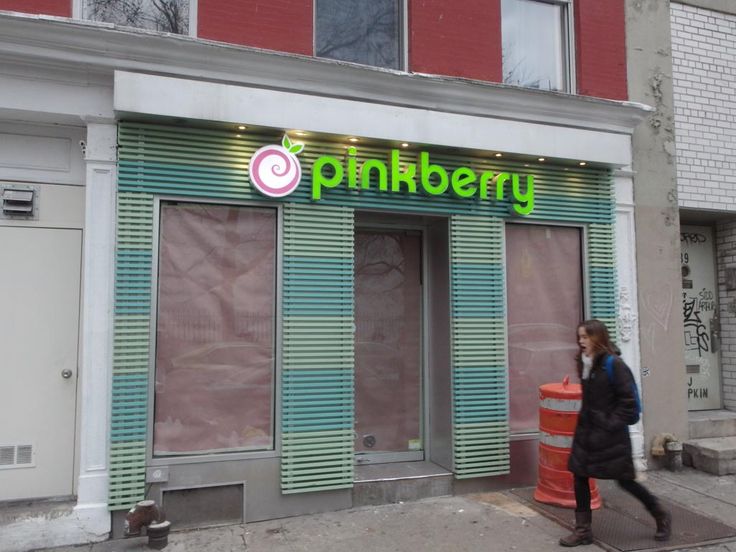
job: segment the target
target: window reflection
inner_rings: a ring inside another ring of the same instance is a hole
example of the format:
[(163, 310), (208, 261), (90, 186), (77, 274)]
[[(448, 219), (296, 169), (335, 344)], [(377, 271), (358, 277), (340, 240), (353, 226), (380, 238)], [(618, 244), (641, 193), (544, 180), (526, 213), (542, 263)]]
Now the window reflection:
[(399, 69), (401, 61), (399, 31), (400, 16), (399, 11), (401, 3), (397, 0), (316, 0), (315, 30), (316, 40), (315, 56), (381, 67)]
[(86, 18), (91, 20), (112, 23), (117, 25), (134, 27), (158, 31), (180, 34), (188, 34), (189, 22), (189, 0), (86, 0)]
[(532, 0), (502, 0), (503, 67), (504, 83), (547, 90), (562, 91), (566, 89), (566, 40), (565, 35), (566, 5), (549, 3)]

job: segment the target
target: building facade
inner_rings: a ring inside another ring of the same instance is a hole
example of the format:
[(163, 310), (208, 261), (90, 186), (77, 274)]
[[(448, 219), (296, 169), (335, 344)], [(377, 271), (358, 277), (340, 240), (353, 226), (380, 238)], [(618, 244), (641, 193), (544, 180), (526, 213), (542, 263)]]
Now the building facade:
[[(145, 1), (134, 14), (111, 2), (0, 2), (0, 108), (4, 246), (17, 262), (3, 276), (17, 313), (2, 328), (18, 375), (3, 392), (9, 415), (32, 403), (44, 405), (0, 440), (8, 459), (0, 473), (1, 501), (65, 497), (53, 515), (10, 522), (0, 536), (2, 549), (20, 549), (120, 536), (125, 512), (144, 496), (160, 502), (178, 527), (256, 520), (350, 507), (362, 503), (361, 484), (391, 479), (440, 477), (456, 493), (536, 481), (538, 386), (574, 374), (575, 328), (581, 318), (596, 317), (608, 322), (638, 379), (640, 372), (632, 132), (650, 109), (627, 99), (624, 2), (499, 0), (486, 2), (383, 1), (348, 9), (343, 2), (172, 2), (164, 13)], [(636, 456), (644, 464), (646, 416), (632, 431)], [(42, 535), (33, 529), (42, 521), (53, 528)]]
[(736, 372), (734, 346), (734, 255), (734, 223), (736, 187), (734, 112), (736, 101), (733, 52), (736, 45), (736, 9), (727, 3), (707, 2), (671, 3), (673, 72), (677, 145), (677, 179), (681, 222), (683, 308), (688, 402), (688, 410), (736, 410)]

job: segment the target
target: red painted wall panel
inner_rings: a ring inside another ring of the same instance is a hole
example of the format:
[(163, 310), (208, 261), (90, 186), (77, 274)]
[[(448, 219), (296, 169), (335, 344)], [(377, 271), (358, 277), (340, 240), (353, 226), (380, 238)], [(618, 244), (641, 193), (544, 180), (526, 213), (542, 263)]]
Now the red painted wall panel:
[(313, 0), (199, 0), (198, 9), (198, 36), (202, 38), (243, 45), (286, 52), (313, 55)]
[(71, 17), (72, 11), (72, 0), (0, 0), (0, 10), (5, 10), (14, 11), (32, 14), (41, 14), (66, 17)]
[(450, 2), (443, 0), (408, 0), (409, 48), (409, 71), (461, 77), (497, 82), (502, 82), (501, 23), (500, 0), (454, 0)]
[(625, 101), (628, 97), (627, 86), (625, 24), (624, 0), (575, 0), (575, 14), (576, 70), (578, 94)]

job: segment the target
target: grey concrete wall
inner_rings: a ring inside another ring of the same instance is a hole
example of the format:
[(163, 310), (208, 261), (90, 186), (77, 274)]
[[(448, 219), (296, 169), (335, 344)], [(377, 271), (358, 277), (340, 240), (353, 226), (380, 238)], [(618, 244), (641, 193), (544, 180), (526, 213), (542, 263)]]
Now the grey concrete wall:
[(638, 127), (633, 136), (633, 152), (634, 188), (642, 379), (644, 410), (643, 422), (645, 451), (649, 454), (653, 437), (661, 432), (673, 433), (682, 439), (687, 438), (687, 410), (682, 329), (679, 220), (675, 162), (675, 148), (669, 0), (626, 0), (628, 87), (630, 100), (644, 103), (654, 107), (655, 111)]

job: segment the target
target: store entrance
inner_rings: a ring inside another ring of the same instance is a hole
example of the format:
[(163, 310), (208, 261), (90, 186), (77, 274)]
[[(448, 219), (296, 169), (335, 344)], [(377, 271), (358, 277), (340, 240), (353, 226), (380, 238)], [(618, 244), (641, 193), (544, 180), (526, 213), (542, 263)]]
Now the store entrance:
[(422, 388), (422, 233), (418, 230), (358, 228), (355, 234), (355, 440), (356, 462), (360, 464), (420, 460), (424, 459)]

